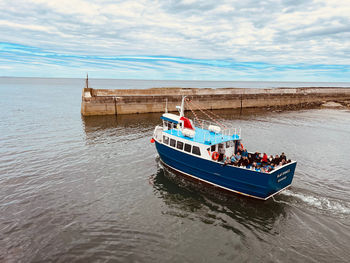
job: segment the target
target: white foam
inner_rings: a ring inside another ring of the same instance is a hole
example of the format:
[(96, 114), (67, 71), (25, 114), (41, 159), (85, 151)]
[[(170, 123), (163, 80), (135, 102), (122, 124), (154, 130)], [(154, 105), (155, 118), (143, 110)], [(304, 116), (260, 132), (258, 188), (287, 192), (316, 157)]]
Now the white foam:
[(345, 203), (338, 200), (332, 200), (328, 198), (324, 197), (320, 197), (314, 196), (310, 194), (306, 195), (306, 194), (292, 192), (291, 190), (286, 190), (281, 193), (281, 194), (295, 197), (301, 200), (311, 206), (322, 210), (327, 210), (333, 212), (342, 213), (340, 214), (350, 215), (350, 205), (349, 203)]

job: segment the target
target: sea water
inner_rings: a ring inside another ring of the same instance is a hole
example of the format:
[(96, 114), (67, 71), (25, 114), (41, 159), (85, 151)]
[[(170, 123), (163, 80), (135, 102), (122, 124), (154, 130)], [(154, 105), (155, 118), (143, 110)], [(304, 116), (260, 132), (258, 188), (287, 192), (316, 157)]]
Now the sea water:
[[(346, 109), (314, 109), (278, 112), (260, 109), (252, 111), (214, 111), (227, 123), (242, 129), (243, 144), (248, 150), (279, 154), (283, 151), (288, 157), (298, 162), (293, 183), (289, 189), (264, 202), (235, 195), (223, 198), (210, 192), (196, 190), (184, 181), (177, 182), (170, 179), (160, 165), (154, 145), (150, 143), (154, 127), (160, 123), (160, 114), (82, 117), (80, 113), (81, 91), (84, 85), (84, 79), (30, 79), (0, 78), (0, 262), (172, 262), (348, 262), (350, 237), (350, 175), (349, 168), (350, 146), (350, 111)], [(93, 88), (143, 88), (166, 86), (163, 81), (91, 80)], [(224, 87), (236, 85), (219, 82), (168, 82), (169, 86), (194, 87)], [(266, 87), (266, 84), (254, 83), (255, 87)], [(310, 86), (295, 82), (293, 86)], [(274, 88), (282, 83), (273, 83)]]

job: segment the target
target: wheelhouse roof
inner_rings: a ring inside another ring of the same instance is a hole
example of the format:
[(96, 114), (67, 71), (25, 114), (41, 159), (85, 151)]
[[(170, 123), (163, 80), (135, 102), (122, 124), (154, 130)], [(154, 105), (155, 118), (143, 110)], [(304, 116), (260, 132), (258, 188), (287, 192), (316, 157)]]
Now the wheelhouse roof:
[(212, 145), (225, 142), (234, 140), (238, 140), (240, 139), (238, 135), (228, 136), (229, 135), (216, 134), (207, 130), (200, 128), (196, 127), (195, 130), (195, 136), (192, 138), (183, 135), (181, 131), (182, 130), (173, 129), (164, 131), (165, 133), (184, 139), (206, 145)]
[(164, 113), (161, 117), (161, 119), (168, 121), (174, 122), (175, 123), (179, 123), (180, 121), (180, 116), (170, 113)]

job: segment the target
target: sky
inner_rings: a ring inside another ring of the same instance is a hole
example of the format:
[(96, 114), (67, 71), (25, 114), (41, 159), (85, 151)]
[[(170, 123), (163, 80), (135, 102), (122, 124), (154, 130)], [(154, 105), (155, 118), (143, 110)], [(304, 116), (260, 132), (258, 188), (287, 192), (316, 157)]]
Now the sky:
[(282, 0), (278, 1), (250, 0), (233, 0), (229, 1), (211, 0), (142, 0), (136, 1), (98, 0), (0, 0), (0, 76), (33, 77), (63, 77), (84, 78), (87, 72), (93, 78), (134, 79), (210, 80), (224, 80), (305, 81), (346, 82), (350, 80), (350, 0)]

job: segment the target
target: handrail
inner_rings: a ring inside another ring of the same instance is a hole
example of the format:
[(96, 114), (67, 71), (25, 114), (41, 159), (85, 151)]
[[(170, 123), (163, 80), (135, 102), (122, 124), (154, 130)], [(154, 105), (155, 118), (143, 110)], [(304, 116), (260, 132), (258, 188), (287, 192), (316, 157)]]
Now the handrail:
[(162, 141), (162, 135), (163, 127), (159, 125), (157, 125), (154, 130), (153, 136), (154, 138), (155, 139), (159, 141)]
[[(221, 130), (218, 134), (218, 135), (220, 134), (226, 136), (230, 136), (237, 135), (240, 139), (241, 137), (241, 130), (240, 126), (239, 128), (228, 127), (226, 126), (228, 128), (221, 128)], [(208, 130), (210, 125), (213, 125), (218, 126), (213, 122), (205, 120), (199, 120), (200, 124), (201, 125), (197, 125), (197, 121), (195, 120), (193, 120), (194, 126), (196, 127), (200, 127), (200, 128)]]
[[(213, 137), (208, 133), (210, 133), (209, 128), (210, 125), (214, 125), (214, 123), (210, 121), (197, 119), (200, 124), (201, 125), (195, 125), (198, 124), (197, 120), (193, 120), (193, 123), (194, 127), (202, 128), (202, 129), (208, 131), (200, 134), (202, 134), (201, 138), (197, 137), (199, 136), (197, 133), (196, 137), (199, 139), (203, 139), (204, 143), (205, 142), (211, 137), (212, 139), (212, 143), (217, 144), (215, 143), (220, 142), (223, 140), (223, 136), (228, 136), (228, 137), (232, 136), (232, 140), (237, 140), (241, 139), (241, 128), (232, 128), (234, 127), (221, 128), (221, 132), (215, 133)], [(170, 134), (173, 135), (179, 136), (180, 134), (179, 132), (183, 129), (174, 127), (170, 129)], [(167, 130), (167, 127), (161, 126), (157, 126), (154, 133), (159, 132), (159, 128), (161, 130)]]

